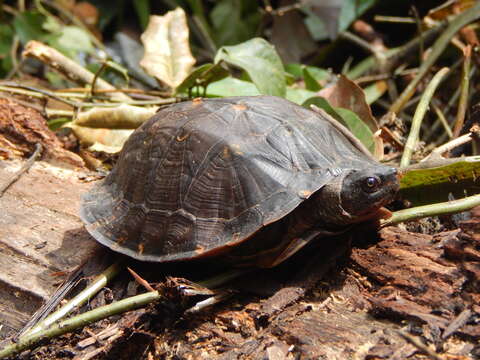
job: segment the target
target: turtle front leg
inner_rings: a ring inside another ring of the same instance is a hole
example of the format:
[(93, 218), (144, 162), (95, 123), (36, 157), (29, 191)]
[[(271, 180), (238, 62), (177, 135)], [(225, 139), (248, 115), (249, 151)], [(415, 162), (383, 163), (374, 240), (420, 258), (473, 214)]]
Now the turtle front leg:
[(278, 265), (292, 256), (313, 240), (318, 237), (325, 237), (337, 235), (345, 231), (331, 231), (316, 229), (310, 230), (301, 235), (302, 236), (292, 238), (288, 245), (279, 252), (272, 256), (260, 259), (257, 265), (263, 268), (269, 268), (274, 267)]

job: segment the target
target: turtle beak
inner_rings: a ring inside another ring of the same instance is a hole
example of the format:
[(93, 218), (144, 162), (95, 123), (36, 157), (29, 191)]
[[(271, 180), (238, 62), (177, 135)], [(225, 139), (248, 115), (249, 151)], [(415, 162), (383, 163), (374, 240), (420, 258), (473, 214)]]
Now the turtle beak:
[(393, 199), (399, 190), (400, 186), (400, 181), (401, 175), (398, 171), (397, 169), (392, 167), (383, 173), (382, 180), (385, 189), (392, 195), (392, 199)]

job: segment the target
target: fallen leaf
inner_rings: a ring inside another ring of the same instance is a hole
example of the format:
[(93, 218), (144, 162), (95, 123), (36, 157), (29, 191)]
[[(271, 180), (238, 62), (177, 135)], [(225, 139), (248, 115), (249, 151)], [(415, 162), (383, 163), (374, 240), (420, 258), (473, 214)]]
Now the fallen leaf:
[(123, 104), (116, 107), (98, 107), (79, 113), (73, 124), (78, 126), (94, 128), (121, 129), (134, 129), (138, 127), (156, 113), (158, 107), (142, 107)]
[(99, 150), (99, 146), (103, 152), (114, 153), (119, 152), (122, 148), (124, 143), (133, 132), (135, 130), (119, 129), (93, 128), (80, 126), (73, 124), (66, 125), (71, 128), (75, 135), (85, 147), (95, 145), (95, 150)]
[(178, 8), (162, 16), (151, 15), (148, 26), (141, 38), (145, 48), (145, 52), (140, 64), (145, 70), (149, 74), (155, 77), (156, 79), (174, 89), (188, 76), (195, 62), (190, 50), (189, 41), (189, 31), (187, 25), (186, 17), (183, 9)]
[(322, 89), (318, 94), (320, 96), (324, 98), (334, 107), (339, 107), (351, 110), (359, 116), (368, 126), (374, 134), (379, 128), (377, 122), (373, 116), (370, 108), (367, 103), (364, 91), (356, 84), (343, 75), (342, 74), (336, 84), (330, 87)]

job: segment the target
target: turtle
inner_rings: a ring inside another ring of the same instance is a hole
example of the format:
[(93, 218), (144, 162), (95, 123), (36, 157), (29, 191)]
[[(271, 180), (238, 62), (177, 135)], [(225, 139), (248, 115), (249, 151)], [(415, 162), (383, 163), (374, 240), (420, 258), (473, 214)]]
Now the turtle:
[(311, 110), (279, 97), (263, 95), (255, 96), (197, 99), (176, 103), (163, 108), (133, 132), (126, 142), (112, 171), (83, 196), (80, 213), (87, 230), (95, 239), (113, 250), (142, 261), (165, 262), (207, 259), (217, 256), (237, 264), (267, 267), (278, 265), (313, 240), (317, 241), (343, 232), (356, 224), (379, 216), (383, 207), (394, 199), (399, 187), (397, 169), (378, 162), (325, 112)]

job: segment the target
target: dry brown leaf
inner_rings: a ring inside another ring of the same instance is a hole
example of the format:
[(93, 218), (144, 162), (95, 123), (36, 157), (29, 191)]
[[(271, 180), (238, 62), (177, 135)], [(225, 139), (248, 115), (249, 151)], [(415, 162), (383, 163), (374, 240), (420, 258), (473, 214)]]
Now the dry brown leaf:
[(370, 108), (366, 101), (364, 91), (352, 81), (342, 75), (341, 75), (336, 84), (330, 87), (322, 89), (317, 95), (324, 97), (332, 106), (348, 109), (357, 114), (368, 126), (372, 132), (376, 132), (379, 128), (377, 122), (373, 116)]
[(185, 14), (181, 7), (167, 13), (163, 16), (151, 16), (148, 26), (141, 38), (145, 48), (145, 52), (140, 64), (148, 74), (152, 75), (158, 80), (174, 89), (188, 76), (195, 62), (190, 50), (189, 41), (189, 32)]
[(124, 143), (133, 132), (135, 130), (119, 129), (93, 128), (80, 126), (73, 124), (67, 126), (70, 127), (76, 136), (84, 146), (89, 146), (90, 150), (103, 151), (109, 153), (114, 153), (119, 152), (122, 148)]
[[(336, 84), (330, 87), (322, 89), (317, 95), (324, 97), (333, 107), (344, 108), (353, 111), (369, 128), (375, 135), (379, 129), (378, 123), (373, 116), (369, 105), (366, 100), (365, 92), (356, 84), (342, 74)], [(383, 140), (378, 136), (374, 136), (374, 140), (375, 146), (374, 155), (377, 159), (381, 159), (383, 156)]]
[(95, 107), (87, 111), (79, 113), (73, 124), (84, 127), (116, 129), (134, 129), (140, 126), (144, 122), (157, 113), (158, 107), (142, 107), (125, 104), (122, 104), (116, 107)]

